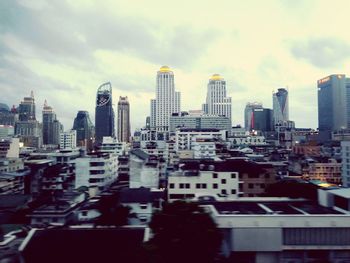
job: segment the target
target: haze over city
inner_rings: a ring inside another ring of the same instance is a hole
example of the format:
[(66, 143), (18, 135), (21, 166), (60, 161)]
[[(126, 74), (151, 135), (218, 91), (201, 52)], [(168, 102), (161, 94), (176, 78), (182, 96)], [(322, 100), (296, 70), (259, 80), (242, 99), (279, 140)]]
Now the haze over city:
[(243, 113), (245, 104), (250, 101), (260, 101), (267, 107), (272, 107), (272, 91), (288, 85), (289, 95), (290, 119), (295, 121), (297, 127), (317, 127), (317, 80), (331, 74), (346, 73), (350, 65), (350, 37), (347, 33), (349, 1), (213, 1), (209, 3), (202, 1), (178, 1), (174, 2), (154, 1), (34, 1), (19, 1), (5, 0), (0, 3), (0, 78), (1, 102), (17, 105), (33, 89), (39, 113), (45, 99), (53, 107), (65, 128), (70, 129), (77, 110), (88, 110), (94, 122), (95, 91), (102, 82), (111, 81), (113, 88), (113, 96), (115, 103), (120, 96), (128, 96), (131, 108), (131, 130), (144, 126), (145, 117), (149, 115), (150, 99), (154, 97), (156, 73), (162, 65), (168, 65), (174, 72), (176, 89), (182, 93), (182, 110), (200, 109), (206, 95), (206, 87), (209, 77), (215, 73), (221, 74), (227, 82), (228, 95), (232, 97), (232, 124), (243, 124)]

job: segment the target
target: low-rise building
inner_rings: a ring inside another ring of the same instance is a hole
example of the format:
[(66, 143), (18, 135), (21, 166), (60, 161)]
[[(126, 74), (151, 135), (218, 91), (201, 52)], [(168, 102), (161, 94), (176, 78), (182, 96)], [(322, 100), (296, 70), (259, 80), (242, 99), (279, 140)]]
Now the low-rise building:
[(341, 184), (342, 180), (341, 173), (341, 163), (334, 159), (330, 159), (326, 158), (324, 160), (320, 159), (316, 159), (309, 162), (307, 166), (303, 168), (303, 174), (302, 178), (308, 180), (318, 180), (333, 184), (337, 184), (337, 185)]
[(239, 176), (235, 169), (234, 169), (226, 162), (212, 162), (208, 163), (195, 161), (190, 161), (188, 162), (180, 163), (180, 170), (170, 173), (168, 179), (168, 200), (173, 201), (171, 200), (193, 198), (198, 193), (220, 195), (226, 196), (232, 198), (238, 197), (239, 193)]
[(230, 257), (230, 262), (279, 262), (283, 263), (296, 262), (345, 262), (350, 261), (350, 215), (330, 208), (324, 207), (303, 199), (265, 198), (242, 198), (236, 201), (207, 203), (205, 207), (216, 222), (218, 226), (224, 233), (224, 254)]

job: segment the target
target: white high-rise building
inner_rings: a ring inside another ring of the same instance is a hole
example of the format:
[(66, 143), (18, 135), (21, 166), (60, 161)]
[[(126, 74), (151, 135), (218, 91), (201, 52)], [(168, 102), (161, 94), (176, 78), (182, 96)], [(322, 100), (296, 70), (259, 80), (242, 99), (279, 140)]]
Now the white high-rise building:
[(71, 130), (64, 132), (60, 133), (60, 149), (75, 149), (76, 147), (76, 130)]
[[(156, 112), (155, 118), (156, 130), (159, 132), (169, 132), (169, 117), (174, 113), (180, 113), (180, 92), (175, 91), (174, 77), (174, 73), (172, 72), (168, 66), (162, 66), (157, 73), (156, 98), (155, 106)], [(153, 108), (153, 99), (151, 102)], [(151, 119), (152, 117), (152, 111), (151, 113)]]
[(214, 74), (209, 80), (207, 92), (206, 104), (203, 104), (203, 109), (207, 114), (212, 115), (224, 116), (229, 118), (231, 123), (233, 122), (231, 117), (232, 111), (232, 106), (231, 97), (227, 97), (226, 88), (226, 81), (218, 74)]

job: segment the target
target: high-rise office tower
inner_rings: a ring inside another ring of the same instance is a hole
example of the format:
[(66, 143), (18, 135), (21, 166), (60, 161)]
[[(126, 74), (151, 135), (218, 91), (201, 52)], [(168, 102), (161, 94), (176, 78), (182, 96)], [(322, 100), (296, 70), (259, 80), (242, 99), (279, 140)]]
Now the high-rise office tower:
[(231, 111), (232, 113), (232, 106), (231, 97), (227, 97), (226, 86), (226, 81), (218, 74), (214, 74), (209, 80), (207, 88), (207, 92), (206, 103), (202, 105), (202, 109), (206, 114), (213, 115), (224, 116), (229, 118), (232, 124)]
[(19, 111), (19, 121), (25, 121), (36, 120), (35, 107), (35, 105), (34, 94), (32, 90), (31, 93), (30, 97), (24, 97), (23, 101), (19, 104), (18, 113)]
[[(174, 77), (174, 73), (170, 69), (168, 66), (162, 66), (157, 73), (156, 98), (155, 106), (156, 114), (156, 130), (159, 132), (169, 132), (169, 120), (170, 116), (174, 113), (180, 113), (180, 92), (175, 91)], [(152, 119), (152, 113), (151, 116)]]
[(42, 144), (42, 125), (36, 120), (35, 111), (35, 104), (34, 95), (32, 91), (30, 97), (24, 97), (23, 101), (19, 105), (18, 109), (19, 119), (15, 123), (15, 134), (20, 136), (21, 142), (23, 142), (25, 147), (26, 146), (39, 148)]
[(96, 99), (95, 120), (95, 127), (96, 143), (102, 143), (103, 137), (106, 136), (113, 137), (115, 136), (114, 121), (114, 112), (112, 104), (112, 87), (110, 82), (108, 82), (103, 84), (98, 88), (97, 93)]
[(254, 109), (262, 109), (263, 107), (262, 103), (256, 102), (248, 102), (246, 105), (244, 113), (245, 128), (247, 131), (251, 131), (253, 126), (254, 118)]
[(274, 130), (273, 123), (273, 113), (272, 109), (262, 108), (254, 108), (252, 112), (251, 130), (254, 130), (264, 132), (269, 132)]
[(156, 125), (156, 99), (151, 99), (150, 108), (150, 129), (155, 129)]
[(54, 144), (54, 142), (58, 142), (59, 132), (57, 135), (56, 132), (56, 128), (54, 131), (54, 124), (53, 124), (56, 119), (56, 115), (52, 107), (48, 105), (46, 100), (45, 100), (42, 113), (42, 120), (43, 140), (43, 144), (45, 145), (50, 144)]
[(338, 131), (349, 127), (350, 109), (350, 79), (342, 74), (337, 75), (331, 75), (322, 79), (318, 80), (318, 118), (319, 128), (320, 132), (327, 132)]
[(95, 135), (95, 129), (87, 111), (78, 111), (76, 118), (74, 120), (73, 126), (73, 130), (76, 130), (76, 140), (77, 140), (76, 144), (79, 146), (87, 146), (91, 144), (93, 139)]
[(289, 102), (288, 91), (284, 88), (279, 88), (278, 91), (273, 93), (273, 105), (274, 123), (275, 125), (279, 123), (284, 122), (289, 120)]
[(18, 116), (16, 107), (14, 105), (11, 110), (6, 104), (0, 103), (0, 125), (6, 125), (15, 126), (15, 122), (18, 121)]
[(130, 106), (127, 97), (124, 97), (120, 96), (118, 104), (118, 128), (117, 126), (118, 134), (118, 138), (119, 142), (129, 142), (130, 140)]

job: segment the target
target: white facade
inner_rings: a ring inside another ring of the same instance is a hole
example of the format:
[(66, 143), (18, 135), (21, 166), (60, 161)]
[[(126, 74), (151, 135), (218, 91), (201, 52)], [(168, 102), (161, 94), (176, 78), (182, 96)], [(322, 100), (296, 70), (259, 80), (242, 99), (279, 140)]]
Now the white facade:
[(71, 130), (61, 133), (60, 134), (60, 149), (72, 149), (76, 148), (76, 130)]
[(342, 141), (341, 143), (341, 147), (342, 165), (342, 183), (344, 187), (350, 187), (350, 141)]
[(19, 151), (20, 149), (19, 138), (11, 138), (7, 139), (1, 139), (0, 142), (0, 158), (19, 158)]
[(226, 131), (224, 130), (178, 130), (176, 131), (175, 142), (175, 149), (176, 151), (185, 150), (192, 150), (192, 144), (198, 139), (219, 139), (225, 141), (226, 139)]
[(112, 137), (103, 137), (103, 140), (99, 151), (102, 152), (113, 153), (118, 155), (122, 155), (125, 154), (126, 148), (126, 143), (124, 142), (118, 142)]
[(102, 190), (107, 186), (116, 180), (117, 176), (117, 154), (101, 153), (97, 153), (99, 154), (94, 154), (83, 157), (78, 158), (74, 160), (75, 166), (75, 174), (76, 172), (75, 181), (75, 188), (80, 188), (78, 187), (85, 186), (91, 188), (96, 188)]
[[(156, 101), (156, 130), (160, 132), (168, 132), (169, 128), (169, 117), (174, 113), (180, 113), (180, 93), (175, 91), (174, 77), (173, 73), (168, 66), (163, 66), (157, 73)], [(152, 118), (152, 111), (151, 116)]]
[(0, 125), (0, 139), (4, 139), (10, 137), (12, 137), (14, 134), (14, 126), (8, 125)]
[(228, 139), (229, 143), (230, 141), (231, 147), (245, 145), (249, 145), (247, 146), (254, 145), (266, 145), (265, 137), (263, 136), (243, 136), (241, 137), (229, 137)]
[(198, 138), (192, 143), (192, 147), (194, 154), (194, 159), (212, 159), (216, 157), (216, 146), (214, 141), (210, 140), (205, 140)]
[(207, 111), (206, 113), (211, 115), (215, 115), (228, 117), (231, 123), (233, 122), (231, 117), (232, 113), (232, 106), (231, 97), (227, 97), (226, 88), (226, 81), (218, 74), (214, 74), (209, 80), (207, 92), (206, 105), (202, 108)]
[(197, 194), (219, 195), (224, 195), (230, 198), (237, 198), (239, 193), (239, 177), (237, 172), (230, 172), (208, 171), (184, 171), (180, 172), (176, 172), (172, 174), (168, 177), (168, 200), (172, 200), (188, 198), (193, 198)]

